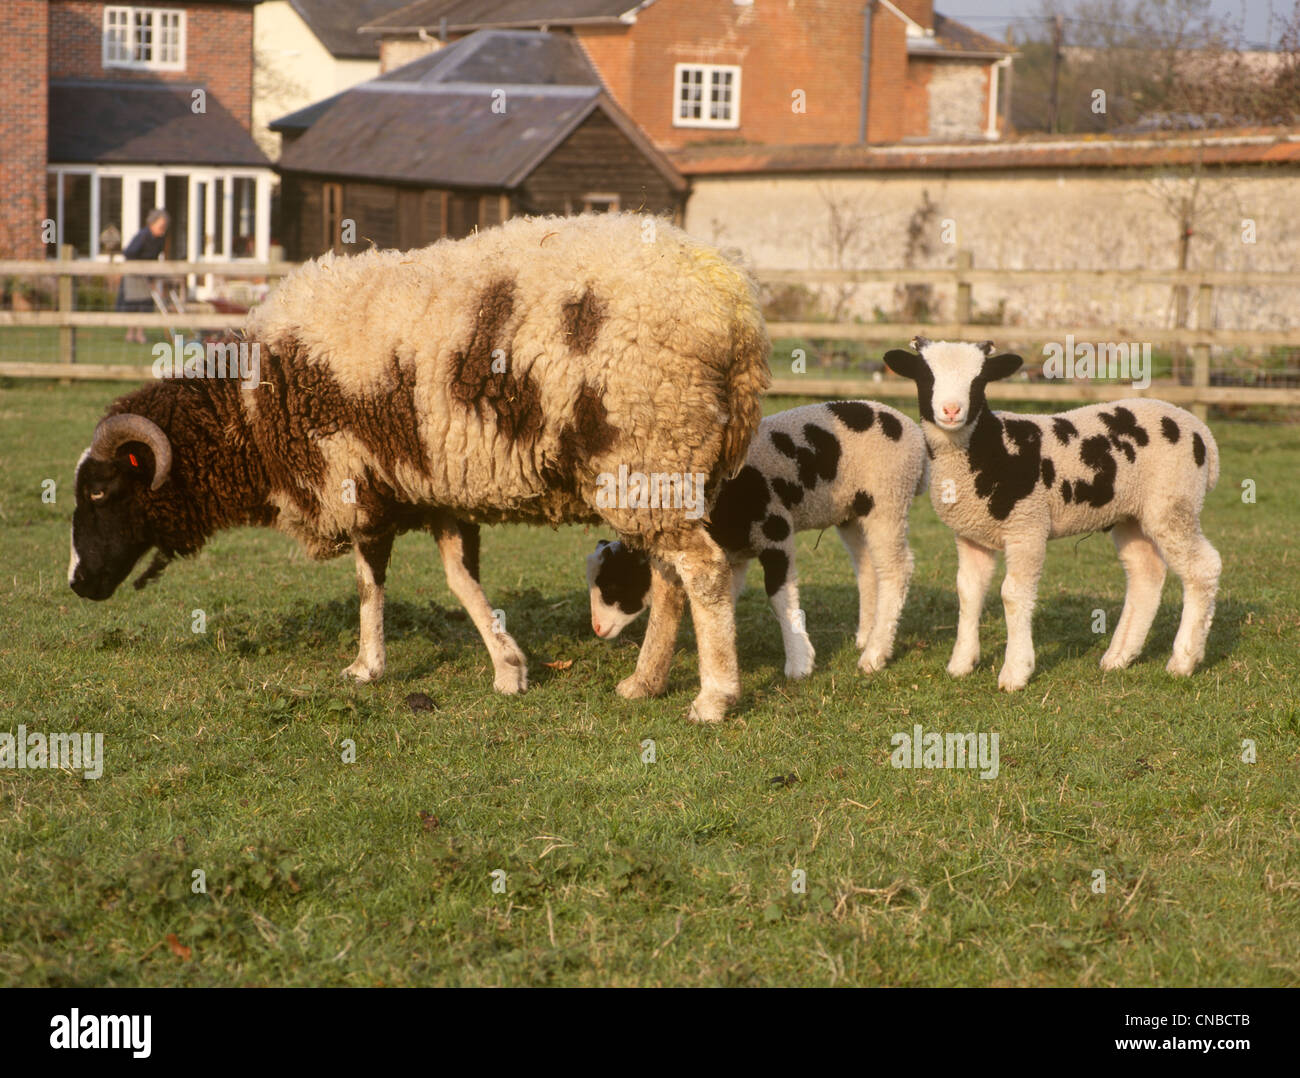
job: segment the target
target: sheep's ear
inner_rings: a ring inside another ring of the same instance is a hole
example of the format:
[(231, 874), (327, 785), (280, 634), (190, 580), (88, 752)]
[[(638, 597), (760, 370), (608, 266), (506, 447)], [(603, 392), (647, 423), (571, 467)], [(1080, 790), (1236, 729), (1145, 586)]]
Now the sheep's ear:
[(901, 349), (889, 350), (882, 358), (890, 370), (903, 377), (916, 381), (920, 372), (925, 366), (925, 360), (920, 356)]
[(921, 353), (933, 343), (930, 339), (919, 335), (913, 337), (908, 343), (916, 352)]
[(1006, 378), (1015, 373), (1023, 364), (1023, 359), (1019, 355), (1006, 353), (990, 357), (985, 360), (982, 367), (982, 377), (987, 381), (991, 381)]
[(986, 340), (976, 346), (983, 352), (985, 356), (992, 356), (995, 349), (994, 341)]

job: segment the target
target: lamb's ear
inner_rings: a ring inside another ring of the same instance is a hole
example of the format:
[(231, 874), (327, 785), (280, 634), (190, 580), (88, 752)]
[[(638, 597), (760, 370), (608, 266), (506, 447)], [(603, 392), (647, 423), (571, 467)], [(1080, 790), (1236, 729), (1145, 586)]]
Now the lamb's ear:
[(916, 352), (921, 353), (933, 343), (929, 338), (917, 335), (913, 337), (908, 343)]
[(890, 370), (903, 377), (916, 381), (921, 371), (925, 366), (925, 360), (920, 356), (901, 349), (889, 350), (882, 358)]
[(1006, 378), (1015, 373), (1023, 364), (1023, 359), (1019, 355), (1005, 353), (1000, 355), (989, 357), (983, 362), (981, 374), (985, 381), (991, 381)]
[(976, 346), (983, 352), (985, 356), (992, 356), (994, 352), (995, 348), (994, 342), (990, 340), (985, 340)]

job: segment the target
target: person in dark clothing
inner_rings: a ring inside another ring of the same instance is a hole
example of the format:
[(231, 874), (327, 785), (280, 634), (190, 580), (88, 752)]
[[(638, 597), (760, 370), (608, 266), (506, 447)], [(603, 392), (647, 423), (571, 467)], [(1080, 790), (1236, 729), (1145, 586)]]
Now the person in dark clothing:
[[(164, 252), (165, 238), (170, 221), (168, 213), (164, 209), (154, 208), (148, 215), (145, 227), (141, 228), (123, 251), (124, 259), (154, 261)], [(149, 278), (142, 276), (123, 276), (120, 284), (115, 307), (119, 311), (147, 312), (153, 310), (154, 305)], [(127, 330), (126, 340), (130, 342), (145, 343), (144, 329), (133, 327)]]

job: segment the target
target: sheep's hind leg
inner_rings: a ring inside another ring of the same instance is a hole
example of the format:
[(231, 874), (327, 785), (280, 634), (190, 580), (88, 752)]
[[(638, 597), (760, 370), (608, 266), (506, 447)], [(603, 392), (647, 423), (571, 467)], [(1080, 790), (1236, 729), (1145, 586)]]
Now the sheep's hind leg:
[(1177, 516), (1193, 522), (1190, 527), (1152, 532), (1152, 537), (1167, 564), (1182, 580), (1184, 593), (1182, 614), (1171, 657), (1166, 666), (1168, 672), (1176, 676), (1190, 676), (1204, 656), (1207, 638), (1214, 614), (1218, 583), (1222, 564), (1220, 555), (1201, 533), (1193, 512), (1187, 507)]
[(1009, 692), (1018, 691), (1026, 686), (1035, 666), (1032, 632), (1032, 617), (1045, 555), (1046, 535), (1006, 546), (1007, 573), (1001, 589), (1008, 637), (1004, 663), (998, 678), (999, 689)]
[(676, 568), (689, 599), (696, 632), (701, 678), (701, 691), (692, 704), (689, 717), (692, 722), (715, 723), (724, 719), (727, 707), (736, 702), (740, 696), (738, 665), (736, 656), (734, 611), (730, 598), (731, 574), (727, 559), (720, 547), (700, 528), (681, 540), (675, 549), (668, 553)]
[(342, 676), (363, 683), (377, 680), (383, 675), (386, 665), (386, 655), (384, 639), (384, 583), (394, 537), (392, 533), (367, 539), (355, 539), (354, 544), (358, 590), (360, 601), (360, 631), (359, 652), (355, 661), (342, 672)]
[(959, 602), (959, 614), (956, 643), (947, 668), (948, 674), (957, 677), (968, 675), (977, 665), (980, 653), (979, 626), (983, 603), (996, 567), (996, 552), (970, 540), (957, 536), (956, 541), (958, 560), (957, 587)]
[(615, 690), (624, 698), (637, 699), (661, 695), (666, 691), (670, 668), (685, 601), (685, 594), (674, 569), (652, 557), (649, 620), (634, 673), (619, 683)]
[(446, 518), (436, 525), (436, 535), (448, 586), (467, 611), (486, 646), (494, 666), (494, 688), (501, 693), (516, 694), (527, 689), (527, 660), (521, 649), (507, 632), (501, 618), (491, 608), (479, 582), (479, 531), (477, 525)]
[(855, 518), (837, 526), (837, 532), (853, 564), (859, 595), (859, 610), (855, 646), (861, 651), (865, 649), (871, 637), (876, 618), (877, 598), (877, 580), (867, 541), (865, 522), (862, 518)]
[(1135, 520), (1126, 520), (1116, 525), (1112, 531), (1112, 538), (1127, 578), (1125, 602), (1110, 645), (1100, 661), (1100, 668), (1107, 671), (1125, 668), (1138, 658), (1157, 613), (1166, 574), (1166, 566), (1155, 545)]
[(882, 515), (866, 522), (866, 537), (876, 580), (876, 606), (872, 629), (859, 662), (859, 668), (868, 673), (882, 669), (893, 655), (897, 628), (906, 599), (914, 567), (914, 558), (907, 540), (906, 506), (897, 516)]

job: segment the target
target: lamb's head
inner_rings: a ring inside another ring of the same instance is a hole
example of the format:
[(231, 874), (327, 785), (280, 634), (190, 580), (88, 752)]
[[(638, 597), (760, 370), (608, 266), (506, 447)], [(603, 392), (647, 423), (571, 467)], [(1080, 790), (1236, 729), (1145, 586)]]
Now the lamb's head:
[(651, 579), (650, 563), (646, 554), (632, 549), (622, 542), (601, 540), (594, 552), (587, 557), (586, 576), (590, 597), (592, 627), (598, 637), (613, 639), (648, 606)]
[(83, 453), (76, 470), (69, 585), (80, 597), (98, 600), (109, 598), (145, 552), (158, 544), (157, 526), (152, 518), (153, 494), (167, 481), (173, 455), (168, 437), (153, 421), (136, 414), (117, 414), (103, 419), (96, 428), (89, 448)]
[(896, 373), (916, 383), (919, 413), (922, 419), (948, 432), (958, 432), (974, 424), (987, 406), (984, 392), (987, 382), (1009, 377), (1024, 363), (1021, 357), (1010, 353), (995, 355), (993, 342), (987, 341), (976, 344), (961, 342), (934, 342), (922, 337), (914, 337), (911, 343), (915, 351), (891, 350), (884, 357), (885, 364)]

